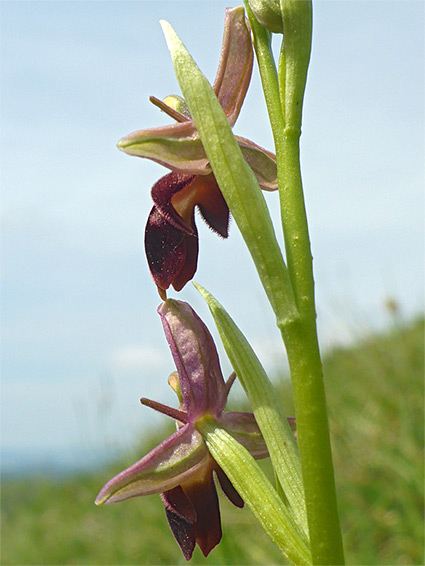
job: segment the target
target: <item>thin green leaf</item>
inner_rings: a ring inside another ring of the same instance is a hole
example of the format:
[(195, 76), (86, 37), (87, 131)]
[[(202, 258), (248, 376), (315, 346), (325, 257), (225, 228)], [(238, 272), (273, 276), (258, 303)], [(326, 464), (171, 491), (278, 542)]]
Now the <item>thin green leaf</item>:
[(304, 532), (308, 532), (304, 495), (299, 457), (293, 435), (275, 391), (255, 353), (242, 333), (220, 303), (207, 291), (195, 282), (194, 284), (208, 304), (229, 359), (251, 403), (256, 420), (266, 442), (275, 472), (282, 488), (290, 504), (297, 522), (302, 528)]
[(297, 527), (289, 510), (285, 505), (250, 453), (224, 430), (218, 427), (212, 420), (204, 419), (197, 424), (211, 454), (229, 478), (235, 488), (249, 507), (268, 535), (277, 546), (288, 561), (296, 566), (311, 565), (311, 557), (307, 540), (303, 532)]

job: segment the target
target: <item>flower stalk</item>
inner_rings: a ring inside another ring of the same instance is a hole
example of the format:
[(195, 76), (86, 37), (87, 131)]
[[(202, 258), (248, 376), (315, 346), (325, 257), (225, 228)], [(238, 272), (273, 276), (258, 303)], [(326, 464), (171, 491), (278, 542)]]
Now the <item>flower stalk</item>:
[(299, 139), (301, 134), (302, 109), (311, 48), (312, 18), (311, 1), (281, 0), (281, 8), (284, 32), (277, 72), (274, 63), (269, 32), (257, 22), (247, 4), (247, 11), (253, 31), (254, 43), (276, 148), (280, 205), (288, 270), (300, 318), (293, 324), (279, 324), (288, 355), (299, 435), (298, 439), (306, 500), (313, 564), (344, 564), (344, 557), (336, 497), (334, 475), (321, 360), (317, 336), (312, 258), (301, 175)]

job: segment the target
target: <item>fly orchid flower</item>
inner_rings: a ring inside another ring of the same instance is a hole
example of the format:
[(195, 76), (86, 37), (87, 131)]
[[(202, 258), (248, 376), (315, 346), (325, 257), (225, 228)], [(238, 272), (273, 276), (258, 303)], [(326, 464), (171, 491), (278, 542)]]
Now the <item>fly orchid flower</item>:
[(177, 369), (169, 378), (169, 383), (178, 395), (180, 406), (175, 409), (148, 399), (141, 399), (142, 403), (176, 419), (178, 430), (139, 461), (110, 480), (101, 490), (95, 504), (118, 502), (133, 497), (160, 493), (164, 504), (169, 526), (186, 559), (191, 559), (196, 542), (205, 556), (220, 542), (222, 535), (218, 500), (213, 474), (215, 473), (223, 490), (233, 504), (241, 508), (245, 504), (225, 474), (211, 456), (196, 424), (206, 417), (212, 418), (258, 459), (268, 456), (267, 448), (252, 413), (224, 411), (229, 390), (235, 376), (224, 382), (215, 345), (208, 329), (187, 303), (169, 299), (158, 308), (166, 337)]
[[(210, 228), (225, 239), (228, 235), (229, 210), (213, 174), (198, 132), (183, 99), (176, 96), (171, 96), (161, 101), (151, 96), (152, 102), (177, 122), (170, 125), (133, 132), (119, 141), (118, 147), (127, 154), (151, 159), (173, 171), (161, 178), (152, 188), (152, 197), (154, 204), (149, 216), (145, 233), (145, 247), (150, 271), (162, 298), (166, 299), (166, 290), (171, 284), (178, 292), (192, 278), (196, 270), (198, 254), (198, 236), (194, 218), (196, 206)], [(250, 82), (253, 60), (251, 36), (244, 14), (244, 8), (240, 7), (226, 10), (225, 23), (221, 56), (213, 88), (232, 128), (238, 116)], [(277, 187), (276, 156), (247, 139), (235, 136), (245, 159), (255, 174), (261, 189), (274, 191)]]

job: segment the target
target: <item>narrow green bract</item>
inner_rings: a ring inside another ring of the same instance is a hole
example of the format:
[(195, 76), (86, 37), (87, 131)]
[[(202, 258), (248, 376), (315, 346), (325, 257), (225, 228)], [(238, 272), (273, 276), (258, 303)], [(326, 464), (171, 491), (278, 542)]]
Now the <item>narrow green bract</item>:
[(195, 283), (196, 287), (207, 302), (215, 322), (227, 354), (238, 377), (251, 403), (256, 420), (266, 442), (275, 472), (283, 490), (290, 504), (297, 522), (306, 534), (308, 531), (300, 463), (294, 438), (276, 393), (255, 353), (242, 333), (220, 303), (207, 291)]
[(210, 85), (168, 22), (161, 22), (172, 57), (178, 81), (196, 127), (218, 183), (233, 216), (249, 249), (266, 292), (279, 321), (292, 320), (298, 316), (287, 270), (274, 231), (268, 210), (254, 174), (245, 161), (231, 130), (226, 117)]
[(224, 430), (217, 427), (213, 420), (205, 419), (198, 423), (198, 428), (202, 435), (212, 456), (225, 472), (238, 492), (254, 514), (267, 534), (279, 548), (288, 561), (296, 566), (311, 565), (311, 557), (307, 540), (303, 532), (297, 527), (290, 512), (271, 485), (267, 478), (247, 450), (236, 441)]

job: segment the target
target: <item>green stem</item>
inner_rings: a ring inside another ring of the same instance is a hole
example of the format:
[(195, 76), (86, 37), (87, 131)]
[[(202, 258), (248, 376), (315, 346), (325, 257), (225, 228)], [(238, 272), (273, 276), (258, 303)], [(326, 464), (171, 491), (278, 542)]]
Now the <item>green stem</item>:
[(311, 251), (301, 176), (299, 148), (299, 140), (301, 133), (302, 109), (311, 49), (312, 19), (310, 0), (281, 0), (281, 6), (283, 23), (285, 32), (279, 62), (279, 89), (284, 119), (284, 130), (279, 132), (279, 160), (282, 166), (278, 170), (282, 224), (284, 229), (287, 260), (296, 301), (301, 314), (315, 319), (314, 286)]
[(292, 382), (295, 411), (297, 421), (298, 443), (306, 501), (313, 565), (344, 565), (344, 558), (335, 487), (333, 467), (322, 369), (315, 322), (302, 322), (280, 328), (287, 350)]
[(271, 47), (271, 33), (258, 23), (253, 14), (249, 5), (248, 0), (244, 0), (246, 10), (253, 33), (253, 41), (265, 98), (275, 144), (279, 141), (280, 134), (284, 127), (284, 120), (279, 95), (279, 86), (276, 67)]
[(255, 18), (249, 6), (248, 0), (245, 0), (245, 6), (253, 33), (253, 41), (265, 98), (270, 121), (275, 144), (277, 157), (279, 162), (278, 148), (282, 146), (282, 134), (285, 124), (279, 90), (279, 84), (276, 67), (271, 47), (271, 34), (262, 26), (258, 22)]
[(321, 360), (317, 336), (312, 258), (301, 176), (299, 141), (301, 130), (303, 100), (310, 56), (312, 23), (311, 2), (295, 0), (280, 0), (285, 33), (278, 74), (281, 82), (285, 76), (285, 84), (280, 86), (280, 92), (284, 94), (284, 105), (282, 109), (285, 119), (285, 127), (282, 138), (282, 168), (279, 168), (281, 213), (284, 230), (287, 264), (301, 320), (292, 325), (281, 326), (281, 332), (287, 348), (299, 434), (299, 446), (306, 500), (313, 564), (344, 564), (342, 540), (338, 512)]
[(284, 234), (287, 265), (300, 319), (278, 324), (286, 347), (291, 373), (299, 443), (299, 448), (305, 493), (312, 554), (314, 564), (344, 564), (344, 559), (336, 496), (326, 403), (320, 354), (317, 336), (312, 258), (303, 191), (300, 164), (299, 141), (301, 131), (302, 107), (311, 47), (311, 1), (281, 0), (284, 36), (277, 73), (274, 64), (269, 35), (256, 21), (248, 7), (247, 9), (254, 35), (254, 43), (275, 143), (277, 159), (281, 215)]

